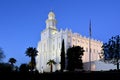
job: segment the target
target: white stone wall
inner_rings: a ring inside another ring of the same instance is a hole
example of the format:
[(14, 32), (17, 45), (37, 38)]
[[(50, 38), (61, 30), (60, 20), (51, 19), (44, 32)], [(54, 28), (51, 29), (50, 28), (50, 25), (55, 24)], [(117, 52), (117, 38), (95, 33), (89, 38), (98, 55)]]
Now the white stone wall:
[[(68, 48), (74, 46), (72, 45), (76, 46), (80, 46), (83, 47), (85, 51), (83, 57), (83, 61), (84, 63), (89, 62), (89, 38), (87, 38), (77, 33), (73, 33), (71, 30), (65, 29), (67, 30), (62, 30), (58, 31), (55, 26), (56, 25), (54, 25), (53, 29), (51, 25), (49, 29), (49, 25), (48, 27), (49, 23), (49, 18), (46, 24), (47, 24), (47, 25), (46, 29), (41, 32), (41, 40), (39, 41), (37, 49), (39, 53), (38, 54), (37, 58), (36, 59), (36, 64), (37, 62), (36, 68), (40, 71), (38, 72), (42, 72), (44, 71), (48, 72), (50, 71), (50, 67), (47, 64), (48, 60), (53, 59), (54, 59), (57, 64), (54, 66), (53, 67), (53, 71), (60, 70), (60, 62), (61, 56), (60, 58), (61, 49), (62, 41), (64, 38), (65, 46), (65, 52), (66, 52)], [(91, 51), (92, 56), (91, 61), (94, 61), (99, 60), (99, 56), (98, 54), (101, 50), (102, 42), (92, 39), (91, 40), (91, 47), (92, 53)], [(95, 64), (93, 67), (93, 70), (95, 70)], [(51, 18), (54, 17), (54, 19), (55, 19), (55, 15), (53, 16), (53, 14)], [(57, 21), (55, 20), (53, 20), (53, 21)], [(49, 13), (52, 14), (54, 13)], [(88, 66), (87, 64), (86, 66)], [(87, 69), (86, 67), (85, 69)]]

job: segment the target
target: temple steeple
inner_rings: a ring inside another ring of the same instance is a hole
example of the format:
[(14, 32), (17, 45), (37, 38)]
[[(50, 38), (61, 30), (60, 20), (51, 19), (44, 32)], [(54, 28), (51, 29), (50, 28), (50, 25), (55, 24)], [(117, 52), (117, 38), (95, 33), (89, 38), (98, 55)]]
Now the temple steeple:
[(51, 11), (50, 13), (49, 11), (48, 18), (46, 21), (46, 28), (49, 28), (56, 29), (56, 23), (55, 14)]

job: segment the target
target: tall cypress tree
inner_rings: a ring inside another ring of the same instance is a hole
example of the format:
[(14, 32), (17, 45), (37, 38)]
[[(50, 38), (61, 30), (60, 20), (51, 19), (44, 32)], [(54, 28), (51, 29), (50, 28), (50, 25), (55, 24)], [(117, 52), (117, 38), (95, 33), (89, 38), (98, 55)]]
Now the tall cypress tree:
[(61, 54), (61, 71), (62, 73), (65, 68), (65, 55), (64, 42), (64, 38), (62, 41)]

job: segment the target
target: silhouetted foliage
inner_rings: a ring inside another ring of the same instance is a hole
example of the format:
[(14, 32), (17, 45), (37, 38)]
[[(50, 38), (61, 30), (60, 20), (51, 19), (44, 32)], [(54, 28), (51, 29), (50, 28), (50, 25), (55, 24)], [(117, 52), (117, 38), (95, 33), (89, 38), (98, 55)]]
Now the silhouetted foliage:
[(16, 70), (16, 66), (14, 66), (14, 62), (15, 64), (17, 60), (14, 58), (10, 58), (8, 62), (10, 63), (13, 71)]
[(17, 72), (19, 71), (19, 67), (18, 66), (14, 66), (14, 71)]
[(84, 51), (82, 47), (78, 46), (73, 46), (72, 48), (68, 48), (67, 53), (67, 64), (68, 62), (67, 66), (67, 70), (72, 71), (74, 71), (76, 69), (83, 69), (83, 65), (82, 60), (83, 53)]
[(26, 63), (22, 64), (21, 64), (19, 68), (19, 71), (22, 72), (29, 72), (29, 68), (28, 64), (24, 64)]
[(56, 63), (55, 61), (50, 59), (47, 63), (49, 66), (50, 64), (50, 72), (54, 71), (53, 70), (53, 64), (57, 64)]
[(61, 71), (62, 73), (65, 68), (65, 53), (64, 44), (64, 40), (63, 38), (62, 42), (61, 55)]
[(35, 49), (37, 48), (30, 47), (28, 48), (27, 49), (25, 54), (27, 54), (25, 55), (31, 57), (31, 68), (30, 66), (31, 70), (32, 72), (35, 68), (36, 64), (35, 57), (37, 56), (37, 52), (39, 52)]
[(0, 63), (0, 72), (11, 72), (12, 70), (12, 68), (10, 64), (6, 63)]
[(12, 65), (14, 65), (14, 62), (15, 64), (17, 60), (14, 58), (10, 58), (9, 61), (11, 64)]
[(118, 34), (117, 36), (111, 37), (111, 40), (110, 38), (108, 42), (103, 44), (102, 48), (103, 50), (101, 54), (102, 56), (100, 57), (104, 59), (102, 60), (105, 62), (111, 63), (117, 65), (117, 69), (119, 69), (119, 65), (120, 53), (120, 37)]
[(3, 51), (0, 47), (0, 63), (4, 57), (5, 59), (5, 56)]

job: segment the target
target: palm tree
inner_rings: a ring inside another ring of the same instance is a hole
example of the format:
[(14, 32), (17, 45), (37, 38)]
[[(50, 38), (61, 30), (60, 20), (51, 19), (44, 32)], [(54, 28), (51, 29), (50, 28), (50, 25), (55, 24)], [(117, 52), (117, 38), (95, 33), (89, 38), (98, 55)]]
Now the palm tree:
[(47, 63), (49, 66), (50, 64), (50, 72), (54, 71), (53, 70), (53, 64), (57, 64), (56, 63), (55, 61), (50, 59)]
[(8, 62), (12, 65), (11, 66), (12, 70), (16, 70), (16, 67), (15, 69), (14, 62), (15, 64), (17, 60), (14, 58), (10, 58)]
[(35, 49), (37, 48), (30, 47), (28, 48), (27, 49), (25, 53), (27, 57), (28, 56), (31, 57), (31, 70), (32, 72), (34, 68), (35, 69), (36, 62), (35, 59), (36, 55), (37, 57), (37, 52), (39, 52)]
[(13, 67), (15, 62), (16, 63), (17, 60), (14, 58), (10, 58), (9, 61), (10, 62)]

